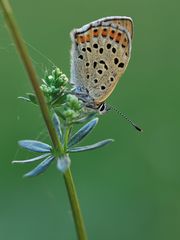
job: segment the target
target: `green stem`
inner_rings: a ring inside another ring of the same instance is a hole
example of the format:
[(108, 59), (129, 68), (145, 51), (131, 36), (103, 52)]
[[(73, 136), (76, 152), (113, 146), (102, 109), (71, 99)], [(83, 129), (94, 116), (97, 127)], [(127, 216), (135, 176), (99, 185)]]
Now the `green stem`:
[[(54, 128), (50, 113), (42, 92), (39, 87), (38, 78), (33, 66), (26, 47), (24, 43), (23, 39), (17, 26), (15, 19), (13, 15), (12, 9), (8, 1), (9, 0), (0, 0), (0, 4), (4, 13), (5, 18), (10, 31), (13, 37), (18, 51), (23, 62), (34, 90), (37, 97), (42, 114), (45, 122), (54, 147), (60, 154), (64, 153), (64, 149), (58, 138), (57, 134)], [(64, 178), (71, 206), (76, 227), (76, 229), (79, 240), (87, 240), (83, 219), (82, 217), (78, 200), (74, 184), (70, 169), (68, 169), (64, 174)]]
[(68, 169), (64, 174), (64, 181), (65, 179), (66, 188), (68, 189), (68, 193), (72, 210), (73, 214), (73, 216), (75, 220), (76, 229), (80, 230), (78, 232), (77, 230), (78, 238), (81, 240), (85, 240), (89, 239), (87, 237), (85, 228), (82, 216), (76, 191), (74, 184), (74, 183), (70, 169)]
[(72, 126), (67, 126), (66, 129), (65, 137), (64, 142), (64, 151), (66, 152), (68, 145), (69, 138), (71, 127)]

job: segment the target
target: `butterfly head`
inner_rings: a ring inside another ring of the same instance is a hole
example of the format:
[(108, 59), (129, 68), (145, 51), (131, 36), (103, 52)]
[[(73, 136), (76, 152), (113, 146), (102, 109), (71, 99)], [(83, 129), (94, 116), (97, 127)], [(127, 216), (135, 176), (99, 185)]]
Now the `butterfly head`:
[(108, 112), (111, 108), (104, 102), (102, 103), (98, 106), (97, 110), (100, 115), (102, 115)]

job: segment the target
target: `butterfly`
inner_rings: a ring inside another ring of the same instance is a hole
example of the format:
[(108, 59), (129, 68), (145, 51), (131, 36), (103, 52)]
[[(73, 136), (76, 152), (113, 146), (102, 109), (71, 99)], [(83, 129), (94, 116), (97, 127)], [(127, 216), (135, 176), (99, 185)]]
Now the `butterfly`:
[(133, 33), (133, 22), (130, 17), (112, 16), (99, 19), (88, 24), (78, 29), (74, 29), (71, 33), (72, 46), (71, 53), (71, 82), (75, 87), (75, 93), (84, 103), (87, 108), (99, 111), (99, 113), (105, 113), (108, 109), (108, 108), (104, 101), (109, 97), (115, 88), (119, 80), (125, 71), (131, 56), (131, 52)]

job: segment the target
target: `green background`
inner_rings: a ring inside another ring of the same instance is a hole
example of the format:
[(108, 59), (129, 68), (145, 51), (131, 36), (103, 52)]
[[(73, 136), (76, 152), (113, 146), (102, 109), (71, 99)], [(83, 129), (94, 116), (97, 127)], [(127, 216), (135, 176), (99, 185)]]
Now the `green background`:
[[(159, 240), (180, 239), (180, 167), (179, 126), (180, 122), (179, 99), (180, 92), (179, 67), (180, 46), (179, 17), (180, 2), (176, 0), (167, 1), (161, 0), (133, 0), (129, 1), (111, 0), (72, 1), (58, 0), (45, 1), (41, 0), (21, 1), (11, 1), (25, 40), (51, 59), (69, 76), (70, 62), (70, 40), (69, 33), (73, 28), (81, 26), (89, 22), (105, 16), (117, 15), (133, 17), (135, 28), (131, 60), (125, 74), (109, 99), (109, 103), (117, 107), (124, 112), (144, 129), (143, 133), (139, 134), (121, 118), (112, 112), (100, 117), (100, 121), (96, 129), (84, 143), (91, 143), (106, 138), (114, 138), (115, 142), (105, 148), (90, 152), (72, 155), (72, 170), (86, 224), (89, 239), (98, 240), (120, 239), (127, 240)], [(20, 149), (16, 142), (21, 139), (37, 139), (49, 142), (48, 136), (39, 109), (21, 101), (16, 98), (32, 91), (28, 78), (5, 26), (2, 15), (0, 15), (0, 106), (1, 113), (0, 121), (0, 239), (7, 240), (53, 239), (71, 240), (76, 239), (75, 231), (70, 208), (62, 175), (57, 171), (54, 163), (45, 174), (33, 179), (23, 179), (22, 175), (35, 165), (21, 165), (15, 166), (10, 163), (14, 159), (25, 159), (33, 155)], [(46, 67), (50, 69), (51, 65), (48, 60), (30, 48), (31, 56), (40, 76), (43, 76), (43, 72)]]

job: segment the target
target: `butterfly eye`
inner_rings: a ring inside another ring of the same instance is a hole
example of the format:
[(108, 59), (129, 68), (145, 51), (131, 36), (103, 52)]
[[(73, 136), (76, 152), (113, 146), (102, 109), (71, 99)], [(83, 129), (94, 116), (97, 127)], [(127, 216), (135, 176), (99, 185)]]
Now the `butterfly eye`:
[(103, 103), (98, 107), (99, 114), (103, 114), (107, 112), (109, 110), (106, 105), (107, 104)]
[(99, 109), (100, 112), (104, 111), (105, 107), (104, 103), (103, 105), (102, 103), (99, 108)]

